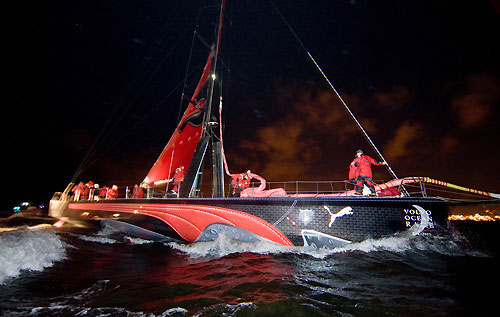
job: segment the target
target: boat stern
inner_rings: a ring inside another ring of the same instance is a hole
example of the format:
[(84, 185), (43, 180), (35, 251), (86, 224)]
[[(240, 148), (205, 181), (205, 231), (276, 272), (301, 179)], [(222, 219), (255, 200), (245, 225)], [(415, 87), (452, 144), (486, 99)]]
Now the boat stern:
[(49, 203), (49, 209), (48, 213), (50, 217), (59, 218), (63, 217), (64, 211), (65, 211), (67, 207), (69, 202), (68, 201), (52, 199)]

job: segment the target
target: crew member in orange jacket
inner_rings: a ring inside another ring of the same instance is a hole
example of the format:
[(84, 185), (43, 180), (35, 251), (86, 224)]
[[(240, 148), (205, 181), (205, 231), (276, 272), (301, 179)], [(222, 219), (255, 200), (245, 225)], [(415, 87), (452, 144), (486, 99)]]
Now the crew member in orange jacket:
[(365, 184), (371, 191), (372, 195), (376, 195), (374, 184), (372, 181), (372, 174), (371, 165), (386, 165), (386, 162), (381, 162), (363, 154), (363, 150), (357, 150), (356, 153), (356, 158), (350, 163), (349, 168), (349, 179), (356, 182), (356, 194), (361, 195), (363, 188)]

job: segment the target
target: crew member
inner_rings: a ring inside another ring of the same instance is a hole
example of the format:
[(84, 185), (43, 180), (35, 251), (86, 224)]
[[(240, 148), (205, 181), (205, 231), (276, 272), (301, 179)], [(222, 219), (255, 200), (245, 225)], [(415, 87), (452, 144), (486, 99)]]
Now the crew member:
[(103, 186), (103, 187), (99, 189), (98, 196), (100, 198), (106, 198), (108, 197), (108, 193), (109, 189), (107, 186)]
[(94, 184), (93, 196), (93, 200), (95, 200), (99, 201), (101, 197), (100, 196), (100, 185), (96, 183), (97, 184)]
[(136, 184), (134, 186), (132, 197), (135, 198), (143, 198), (144, 193), (143, 192), (142, 188), (140, 187)]
[(175, 173), (172, 179), (174, 187), (173, 187), (172, 191), (174, 194), (178, 194), (180, 184), (181, 184), (184, 179), (184, 167), (182, 166), (177, 168), (176, 167)]
[(75, 186), (72, 190), (74, 194), (74, 201), (79, 201), (80, 197), (84, 191), (85, 190), (85, 186), (83, 182), (79, 182), (79, 184)]
[(250, 170), (249, 169), (246, 173), (234, 174), (233, 173), (231, 182), (232, 190), (232, 197), (236, 197), (240, 195), (241, 192), (249, 187), (251, 178), (250, 174)]
[(372, 180), (372, 174), (371, 165), (386, 165), (386, 162), (381, 162), (363, 154), (363, 150), (357, 150), (355, 159), (350, 163), (349, 168), (349, 179), (356, 182), (356, 194), (361, 196), (364, 185), (366, 185), (370, 190), (372, 195), (376, 195), (374, 184)]
[(95, 183), (93, 181), (89, 181), (86, 185), (86, 186), (88, 189), (87, 195), (89, 200), (93, 200), (94, 196)]
[(114, 199), (118, 197), (118, 187), (117, 185), (113, 185), (107, 192), (107, 199)]

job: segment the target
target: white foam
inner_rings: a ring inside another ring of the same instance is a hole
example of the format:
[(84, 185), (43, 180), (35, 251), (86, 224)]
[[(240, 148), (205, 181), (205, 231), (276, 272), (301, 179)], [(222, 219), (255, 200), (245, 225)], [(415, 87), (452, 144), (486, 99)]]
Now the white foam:
[(180, 307), (175, 307), (177, 308), (172, 308), (167, 310), (160, 315), (163, 317), (175, 315), (184, 314), (184, 315), (188, 313), (188, 310), (185, 309)]
[(139, 245), (146, 244), (154, 243), (154, 241), (152, 240), (147, 240), (135, 237), (131, 237), (127, 236), (126, 237), (131, 244)]
[(393, 236), (385, 237), (377, 239), (367, 239), (363, 241), (355, 243), (350, 244), (340, 248), (334, 249), (336, 252), (357, 251), (361, 251), (367, 253), (369, 252), (380, 251), (403, 252), (411, 248), (410, 237), (405, 235), (403, 236)]
[(49, 315), (70, 316), (136, 316), (140, 317), (147, 316), (155, 316), (152, 314), (147, 314), (143, 312), (132, 312), (123, 308), (109, 307), (103, 307), (93, 308), (70, 305), (52, 305), (49, 307), (38, 307), (32, 308), (29, 312), (18, 314), (22, 316), (27, 315), (44, 315), (51, 316)]
[(243, 302), (238, 304), (232, 305), (228, 304), (225, 306), (231, 310), (231, 312), (236, 312), (243, 308), (249, 308), (254, 309), (257, 307), (254, 303), (250, 302)]
[(255, 243), (251, 242), (243, 242), (234, 240), (227, 237), (221, 233), (216, 240), (207, 242), (201, 242), (189, 244), (168, 243), (168, 245), (175, 249), (179, 250), (193, 257), (222, 257), (230, 254), (250, 252), (254, 253), (263, 254), (287, 252), (291, 248), (296, 249), (296, 247), (287, 247), (271, 242), (259, 242)]
[(334, 254), (358, 251), (366, 253), (381, 251), (385, 251), (397, 253), (402, 253), (411, 250), (430, 251), (450, 255), (458, 255), (463, 254), (455, 243), (446, 238), (422, 235), (415, 236), (413, 232), (407, 231), (390, 236), (374, 239), (367, 239), (363, 241), (349, 244), (345, 246), (333, 249), (310, 247), (290, 247), (268, 242), (259, 242), (255, 243), (235, 241), (221, 234), (215, 241), (187, 244), (169, 243), (167, 244), (173, 248), (183, 252), (194, 258), (211, 258), (223, 257), (230, 254), (250, 252), (260, 254), (305, 254), (316, 258), (323, 259)]
[(22, 229), (0, 233), (0, 284), (3, 284), (7, 279), (19, 276), (23, 270), (34, 271), (41, 271), (46, 268), (52, 266), (54, 262), (59, 261), (65, 258), (65, 245), (59, 238), (54, 231), (45, 229), (41, 230), (31, 230), (24, 228)]
[(0, 228), (0, 233), (4, 232), (20, 230), (31, 230), (48, 229), (52, 228), (52, 225), (48, 224), (37, 224), (39, 225), (30, 226), (26, 226), (26, 225), (18, 227), (10, 227)]
[(107, 237), (101, 236), (88, 236), (83, 235), (79, 236), (80, 239), (85, 241), (98, 243), (105, 244), (114, 244), (120, 242), (118, 241)]
[(108, 237), (116, 233), (110, 226), (104, 226), (101, 230), (94, 235), (89, 236), (85, 235), (78, 235), (78, 238), (85, 241), (90, 242), (105, 244), (114, 244), (122, 242), (115, 239)]
[(242, 302), (244, 303), (234, 304), (236, 305), (227, 304), (223, 306), (222, 307), (223, 311), (222, 316), (233, 316), (243, 310), (256, 310), (258, 306), (251, 302)]

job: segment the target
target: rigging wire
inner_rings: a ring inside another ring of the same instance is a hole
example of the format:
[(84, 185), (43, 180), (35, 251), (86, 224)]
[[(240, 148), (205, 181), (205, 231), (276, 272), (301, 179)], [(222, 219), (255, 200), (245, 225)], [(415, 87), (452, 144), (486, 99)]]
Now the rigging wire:
[[(147, 113), (143, 115), (141, 119), (140, 119), (124, 133), (118, 139), (105, 149), (103, 150), (101, 154), (87, 164), (86, 169), (92, 165), (100, 159), (112, 148), (118, 144), (124, 139), (147, 118), (162, 104), (184, 83), (184, 81), (180, 81), (166, 96), (150, 109)], [(187, 74), (190, 76), (203, 66), (200, 64), (192, 69), (193, 70)]]
[[(180, 97), (178, 113), (177, 120), (177, 126), (180, 122), (181, 118), (181, 114), (183, 107), (183, 103), (185, 95), (185, 90), (187, 86), (188, 73), (190, 68), (193, 51), (195, 40), (197, 34), (197, 30), (199, 26), (199, 22), (203, 6), (204, 5), (200, 5), (200, 6), (196, 20), (196, 25), (193, 32), (193, 36), (191, 42), (190, 50), (184, 79), (182, 92)], [(167, 175), (170, 176), (172, 171), (172, 164), (175, 152), (175, 145), (176, 141), (174, 141), (173, 146), (171, 157), (170, 159), (169, 170)]]
[(196, 21), (196, 25), (194, 29), (190, 49), (186, 70), (183, 87), (181, 96), (180, 98), (178, 115), (177, 120), (177, 124), (181, 123), (180, 122), (182, 109), (183, 107), (183, 103), (185, 95), (185, 89), (187, 84), (187, 80), (192, 58), (194, 45), (195, 41), (195, 37), (197, 36), (200, 38), (202, 38), (198, 35), (197, 31), (199, 27), (199, 22), (204, 4), (201, 4), (199, 10), (198, 9), (198, 14), (195, 21)]
[(145, 89), (162, 66), (180, 42), (182, 38), (185, 34), (187, 32), (184, 32), (181, 36), (179, 40), (173, 45), (171, 49), (152, 73), (143, 85), (139, 91), (129, 103), (125, 109), (114, 123), (112, 127), (108, 131), (108, 132), (105, 137), (107, 137), (111, 134), (111, 130), (117, 126), (118, 124), (123, 118), (126, 113), (131, 107)]
[[(73, 177), (71, 182), (73, 182), (80, 176), (82, 172), (94, 163), (96, 159), (90, 161), (97, 151), (98, 145), (108, 138), (112, 131), (123, 118), (126, 113), (149, 84), (152, 79), (156, 74), (180, 42), (183, 37), (192, 24), (192, 23), (187, 27), (177, 41), (151, 74), (135, 96), (127, 105), (125, 109), (121, 113), (117, 120), (114, 121), (112, 126), (109, 129), (108, 127), (118, 111), (121, 107), (135, 84), (143, 73), (153, 54), (154, 54), (173, 24), (176, 16), (180, 11), (180, 3), (172, 13), (168, 21), (165, 23), (159, 36), (143, 59), (134, 76), (129, 83), (126, 89), (108, 117), (103, 127), (94, 141), (89, 148), (84, 158), (77, 169)], [(173, 89), (175, 90), (180, 85), (178, 85)], [(116, 142), (112, 144), (116, 145)], [(160, 103), (163, 102), (164, 98)]]
[[(145, 68), (161, 42), (173, 23), (174, 17), (179, 11), (180, 4), (172, 13), (170, 17), (163, 26), (160, 35), (150, 48), (135, 72), (132, 78), (127, 85), (127, 87), (113, 108), (106, 121), (102, 127), (94, 141), (89, 148), (81, 163), (77, 169), (71, 181), (74, 182), (79, 175), (89, 166), (88, 162), (92, 156), (96, 153), (98, 144), (109, 135), (109, 131), (107, 128), (111, 121), (130, 93), (133, 87), (143, 73)], [(103, 136), (106, 131), (108, 131), (107, 136)]]
[[(348, 106), (326, 75), (300, 39), (291, 26), (274, 3), (272, 0), (270, 0), (273, 7), (277, 13), (281, 18), (292, 34), (313, 63), (327, 82), (330, 87), (334, 92), (347, 111), (358, 127), (361, 131), (363, 135), (368, 142), (375, 151), (381, 160), (387, 162), (386, 166), (389, 172), (395, 179), (399, 179), (395, 173), (389, 165), (389, 164), (372, 140), (367, 133)], [(403, 186), (403, 191), (406, 196), (410, 196), (404, 187)]]

